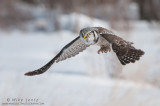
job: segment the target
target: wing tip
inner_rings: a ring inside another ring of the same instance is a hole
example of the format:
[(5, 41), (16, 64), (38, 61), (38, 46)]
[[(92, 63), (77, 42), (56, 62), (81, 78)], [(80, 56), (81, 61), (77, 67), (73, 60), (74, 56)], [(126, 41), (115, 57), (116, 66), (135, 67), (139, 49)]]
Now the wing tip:
[(46, 71), (42, 71), (39, 69), (40, 70), (31, 71), (24, 74), (26, 76), (32, 76), (41, 74), (45, 72)]
[(132, 59), (128, 60), (127, 59), (125, 60), (121, 59), (121, 57), (119, 55), (118, 57), (122, 65), (124, 65), (124, 66), (130, 63), (134, 63), (139, 60), (141, 59), (139, 58), (143, 57), (141, 56), (145, 54), (145, 52), (141, 50), (138, 50), (139, 53), (138, 56)]
[(32, 76), (36, 75), (36, 74), (32, 72), (28, 72), (23, 75), (28, 76)]
[(145, 54), (145, 52), (140, 49), (139, 51), (141, 56)]

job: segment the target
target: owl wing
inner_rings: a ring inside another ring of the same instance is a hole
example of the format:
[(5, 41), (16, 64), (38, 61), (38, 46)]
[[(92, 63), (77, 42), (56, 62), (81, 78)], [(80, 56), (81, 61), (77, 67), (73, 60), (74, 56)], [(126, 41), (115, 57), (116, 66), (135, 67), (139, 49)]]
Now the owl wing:
[(113, 50), (116, 54), (122, 65), (124, 65), (128, 64), (132, 62), (133, 63), (135, 63), (135, 61), (139, 60), (142, 55), (144, 55), (144, 53), (141, 49), (137, 49), (131, 45), (134, 43), (130, 42), (129, 42), (117, 36), (112, 33), (104, 33), (100, 35), (102, 35), (102, 37), (103, 37), (109, 42), (112, 44), (112, 48)]
[(41, 74), (45, 72), (50, 68), (52, 64), (56, 62), (57, 64), (60, 60), (61, 61), (74, 56), (78, 54), (87, 48), (89, 45), (87, 45), (83, 42), (81, 41), (80, 37), (78, 37), (72, 41), (63, 48), (56, 56), (45, 65), (39, 69), (37, 69), (37, 70), (25, 73), (25, 75), (30, 76)]

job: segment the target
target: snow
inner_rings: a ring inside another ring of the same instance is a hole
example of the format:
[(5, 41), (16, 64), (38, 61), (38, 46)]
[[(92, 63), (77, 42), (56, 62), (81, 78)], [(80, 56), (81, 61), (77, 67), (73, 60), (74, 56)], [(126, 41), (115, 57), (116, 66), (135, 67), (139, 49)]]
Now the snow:
[[(93, 26), (91, 27), (97, 26), (106, 27), (104, 28), (109, 28), (108, 24), (104, 21), (93, 18), (91, 18), (85, 15), (76, 13), (64, 14), (59, 14), (55, 11), (51, 12), (46, 12), (45, 16), (44, 13), (42, 16), (42, 14), (44, 11), (45, 10), (41, 11), (43, 10), (39, 10), (34, 12), (37, 14), (35, 14), (37, 18), (35, 21), (29, 22), (26, 26), (26, 30), (30, 31), (28, 32), (39, 31), (44, 31), (48, 32), (55, 31), (55, 30), (57, 26), (59, 30), (69, 30), (73, 32), (78, 32), (80, 28), (81, 29), (85, 27), (88, 27)], [(50, 16), (48, 17), (50, 18), (46, 18), (46, 15)]]
[[(85, 51), (76, 56), (72, 58), (53, 65), (47, 72), (41, 75), (32, 77), (24, 76), (24, 73), (30, 71), (37, 69), (44, 65), (58, 53), (65, 45), (78, 36), (78, 33), (71, 32), (73, 29), (63, 29), (59, 31), (47, 33), (39, 32), (24, 32), (20, 31), (6, 32), (0, 32), (0, 68), (1, 72), (0, 79), (0, 103), (7, 102), (7, 98), (32, 99), (38, 99), (39, 102), (44, 103), (45, 106), (107, 106), (126, 106), (124, 105), (137, 106), (141, 105), (144, 106), (159, 106), (160, 102), (159, 99), (160, 95), (160, 91), (158, 87), (160, 86), (160, 75), (159, 71), (160, 67), (160, 59), (159, 54), (160, 50), (160, 46), (158, 46), (160, 42), (159, 30), (158, 27), (150, 28), (150, 24), (146, 22), (138, 22), (140, 21), (132, 23), (132, 29), (129, 34), (127, 40), (135, 42), (134, 46), (145, 51), (145, 55), (141, 59), (139, 62), (122, 67), (114, 53), (101, 54), (97, 54), (99, 47), (95, 46), (88, 47)], [(90, 19), (89, 17), (82, 15), (78, 15), (79, 18), (76, 18), (78, 14), (72, 13), (70, 17), (67, 15), (63, 16), (61, 20), (66, 23), (72, 20), (82, 21), (79, 27), (92, 26), (103, 26), (109, 28), (107, 23), (96, 19)], [(74, 24), (69, 24), (73, 27), (70, 28), (75, 28)]]
[[(39, 101), (44, 103), (45, 105), (50, 106), (48, 105), (59, 106), (71, 106), (69, 105), (78, 106), (99, 106), (99, 105), (103, 106), (107, 105), (111, 106), (120, 105), (122, 106), (127, 105), (136, 106), (141, 105), (146, 106), (146, 105), (150, 106), (155, 105), (153, 106), (158, 106), (160, 93), (158, 89), (154, 88), (149, 85), (141, 84), (120, 80), (102, 79), (89, 77), (78, 75), (67, 75), (55, 73), (53, 74), (44, 74), (40, 76), (30, 77), (25, 77), (23, 76), (19, 73), (12, 72), (8, 75), (7, 81), (5, 77), (1, 78), (1, 82), (0, 84), (2, 88), (0, 94), (3, 95), (2, 100), (6, 102), (6, 98), (22, 98), (20, 99), (28, 98), (34, 98), (39, 99)], [(1, 76), (2, 75), (8, 74), (8, 72), (2, 72)]]
[[(62, 32), (51, 33), (47, 35), (49, 36), (45, 36), (45, 33), (22, 33), (20, 32), (15, 35), (14, 34), (10, 36), (1, 36), (1, 47), (2, 51), (0, 57), (4, 60), (0, 66), (3, 67), (3, 65), (7, 63), (9, 67), (5, 67), (5, 69), (10, 68), (15, 68), (15, 70), (20, 71), (20, 70), (24, 72), (29, 70), (33, 70), (37, 68), (39, 68), (45, 64), (50, 60), (67, 44), (72, 40), (76, 38), (77, 33), (72, 33), (68, 31), (60, 31)], [(109, 61), (113, 59), (118, 59), (116, 58), (115, 58), (114, 54), (110, 53), (109, 55), (103, 55), (105, 54), (98, 55), (97, 52), (99, 48), (100, 47), (96, 46), (88, 47), (87, 50), (74, 57), (74, 58), (63, 61), (55, 65), (48, 70), (54, 70), (54, 72), (64, 72), (66, 71), (72, 73), (76, 73), (90, 75), (96, 76), (95, 75), (99, 76), (104, 75), (105, 78), (108, 74), (104, 74), (106, 70), (106, 63), (110, 65), (115, 65), (116, 63), (111, 64)], [(113, 68), (114, 67), (109, 67), (108, 71), (112, 72)], [(104, 58), (108, 58), (105, 61)], [(93, 70), (91, 71), (85, 71), (87, 70)], [(26, 60), (24, 62), (23, 58), (24, 59)], [(15, 60), (16, 58), (16, 62), (15, 64)], [(93, 59), (94, 61), (91, 60)], [(24, 66), (25, 63), (25, 68)], [(48, 71), (51, 72), (53, 71)], [(115, 73), (110, 73), (113, 74)]]

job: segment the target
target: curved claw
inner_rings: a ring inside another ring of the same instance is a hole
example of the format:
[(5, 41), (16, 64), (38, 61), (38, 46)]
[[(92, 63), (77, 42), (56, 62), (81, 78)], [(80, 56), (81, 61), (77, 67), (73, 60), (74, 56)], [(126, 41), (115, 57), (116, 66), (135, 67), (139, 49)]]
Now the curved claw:
[(98, 50), (98, 54), (100, 54), (100, 52), (103, 53), (103, 52), (106, 53), (109, 51), (110, 53), (111, 50), (109, 46), (103, 46)]

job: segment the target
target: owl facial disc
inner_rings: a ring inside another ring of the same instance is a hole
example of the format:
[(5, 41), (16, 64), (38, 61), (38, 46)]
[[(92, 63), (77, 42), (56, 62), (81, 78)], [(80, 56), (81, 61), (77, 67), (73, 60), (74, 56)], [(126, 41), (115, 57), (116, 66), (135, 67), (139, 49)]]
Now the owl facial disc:
[(82, 32), (80, 35), (80, 36), (83, 42), (88, 45), (92, 45), (96, 43), (97, 43), (97, 42), (99, 38), (99, 37), (96, 31), (88, 31), (88, 32), (83, 34)]

